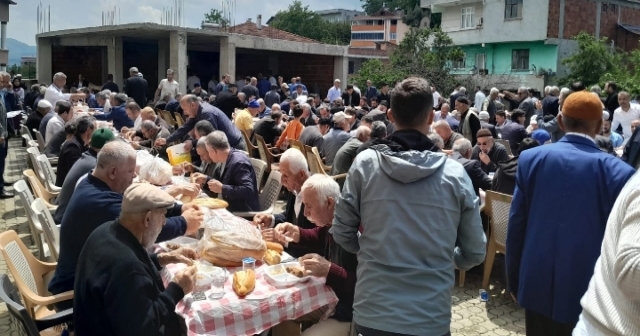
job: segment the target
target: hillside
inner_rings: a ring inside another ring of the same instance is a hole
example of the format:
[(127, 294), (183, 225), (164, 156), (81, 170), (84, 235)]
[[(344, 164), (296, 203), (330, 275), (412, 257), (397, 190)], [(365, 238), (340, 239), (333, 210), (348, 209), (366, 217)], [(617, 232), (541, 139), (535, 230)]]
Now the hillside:
[(24, 43), (17, 40), (11, 38), (7, 38), (6, 40), (7, 46), (8, 51), (9, 49), (9, 61), (8, 66), (15, 64), (20, 64), (20, 58), (23, 56), (36, 56), (36, 46), (30, 46)]

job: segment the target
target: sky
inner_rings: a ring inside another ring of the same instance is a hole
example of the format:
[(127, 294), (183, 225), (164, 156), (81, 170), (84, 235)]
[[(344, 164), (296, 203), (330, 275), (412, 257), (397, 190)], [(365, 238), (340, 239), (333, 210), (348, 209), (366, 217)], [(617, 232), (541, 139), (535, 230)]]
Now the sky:
[[(120, 11), (120, 23), (149, 22), (160, 23), (162, 8), (171, 6), (175, 0), (114, 0), (96, 1), (58, 0), (13, 0), (18, 4), (10, 6), (10, 19), (8, 24), (7, 37), (12, 38), (31, 45), (35, 45), (35, 36), (37, 32), (37, 5), (41, 2), (44, 7), (51, 6), (51, 31), (96, 26), (100, 26), (102, 22), (102, 11), (117, 6)], [(262, 14), (264, 23), (279, 10), (286, 9), (294, 0), (236, 0), (235, 20), (237, 25), (244, 22), (249, 18), (255, 19), (258, 14)], [(211, 8), (222, 9), (222, 0), (184, 0), (186, 27), (199, 28), (204, 16)], [(353, 10), (361, 10), (361, 0), (302, 0), (303, 5), (308, 5), (311, 10), (319, 10), (339, 8)]]

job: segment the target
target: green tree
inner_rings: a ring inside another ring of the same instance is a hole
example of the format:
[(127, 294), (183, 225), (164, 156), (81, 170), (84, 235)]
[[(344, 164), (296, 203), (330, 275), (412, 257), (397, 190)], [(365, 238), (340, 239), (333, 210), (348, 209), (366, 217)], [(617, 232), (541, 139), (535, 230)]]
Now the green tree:
[(594, 36), (584, 32), (582, 32), (573, 38), (578, 42), (578, 49), (575, 54), (562, 60), (562, 64), (568, 67), (571, 73), (560, 80), (560, 84), (568, 86), (571, 82), (581, 81), (587, 86), (601, 83), (601, 77), (606, 73), (619, 73), (620, 57), (613, 52), (607, 43), (607, 38), (598, 39)]
[(309, 10), (308, 6), (303, 6), (300, 0), (295, 0), (286, 10), (278, 11), (271, 21), (270, 26), (279, 29), (305, 37), (316, 40), (323, 43), (345, 45), (350, 44), (351, 32), (351, 27), (349, 22), (332, 22), (324, 20), (314, 12)]
[(218, 24), (224, 27), (228, 26), (229, 22), (227, 18), (225, 18), (223, 14), (220, 10), (216, 9), (211, 9), (209, 13), (204, 14), (205, 18), (204, 22), (207, 23), (211, 23)]
[(371, 80), (374, 84), (379, 85), (384, 82), (391, 84), (409, 75), (414, 75), (426, 78), (441, 92), (449, 92), (455, 84), (455, 77), (450, 72), (451, 61), (458, 60), (464, 56), (461, 50), (453, 46), (453, 42), (447, 34), (439, 29), (419, 28), (412, 28), (405, 36), (399, 46), (390, 53), (389, 61), (386, 65), (378, 60), (372, 60), (365, 62), (359, 72), (353, 77), (353, 81), (359, 86), (364, 87), (367, 80)]
[(419, 27), (421, 21), (423, 17), (428, 16), (430, 11), (422, 9), (420, 5), (420, 0), (361, 0), (363, 9), (369, 16), (384, 9), (391, 11), (396, 11), (401, 10), (404, 12), (403, 19), (404, 23), (412, 27)]

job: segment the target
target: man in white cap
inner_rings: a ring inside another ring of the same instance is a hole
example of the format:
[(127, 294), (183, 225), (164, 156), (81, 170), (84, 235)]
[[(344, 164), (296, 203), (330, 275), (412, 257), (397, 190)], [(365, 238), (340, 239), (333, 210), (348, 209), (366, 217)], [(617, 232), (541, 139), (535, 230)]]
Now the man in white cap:
[(490, 114), (486, 111), (480, 111), (478, 115), (482, 129), (488, 129), (492, 132), (491, 133), (494, 138), (497, 138), (497, 135), (496, 130), (494, 125), (490, 123)]
[[(74, 322), (76, 333), (98, 335), (179, 335), (186, 334), (186, 324), (175, 312), (176, 304), (194, 288), (197, 269), (193, 262), (197, 255), (194, 249), (184, 247), (172, 252), (148, 255), (147, 251), (156, 240), (165, 223), (165, 213), (174, 203), (173, 197), (156, 187), (145, 183), (131, 185), (124, 193), (121, 212), (119, 218), (101, 225), (89, 237), (79, 257), (77, 267), (77, 275), (74, 287)], [(181, 263), (189, 266), (177, 273), (165, 288), (158, 270), (171, 263)]]
[(43, 119), (52, 109), (52, 105), (46, 100), (40, 100), (38, 103), (37, 108), (34, 112), (29, 115), (25, 123), (31, 134), (32, 138), (36, 138), (34, 130), (39, 130), (41, 124)]
[(333, 115), (333, 120), (334, 126), (328, 133), (323, 136), (323, 154), (326, 165), (331, 166), (338, 151), (351, 137), (350, 134), (350, 120), (354, 117), (343, 112), (338, 112)]
[(138, 105), (142, 107), (147, 106), (147, 99), (148, 83), (143, 77), (139, 76), (139, 72), (137, 67), (132, 67), (129, 71), (130, 77), (125, 81), (124, 86), (124, 92), (129, 97), (133, 98)]

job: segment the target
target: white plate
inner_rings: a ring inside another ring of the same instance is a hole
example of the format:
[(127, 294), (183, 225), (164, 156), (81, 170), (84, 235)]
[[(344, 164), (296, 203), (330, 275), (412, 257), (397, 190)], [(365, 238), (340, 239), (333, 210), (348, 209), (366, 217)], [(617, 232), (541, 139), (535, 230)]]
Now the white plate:
[(171, 243), (178, 244), (182, 246), (185, 246), (195, 248), (197, 243), (198, 243), (198, 240), (193, 238), (181, 236), (168, 241), (162, 242), (157, 245), (165, 251), (169, 251), (171, 250), (167, 247), (167, 243)]
[(268, 282), (276, 287), (289, 287), (299, 283), (307, 282), (310, 278), (310, 276), (299, 278), (294, 275), (290, 274), (286, 271), (286, 266), (300, 266), (299, 262), (291, 262), (287, 263), (270, 266), (265, 269), (265, 275)]

